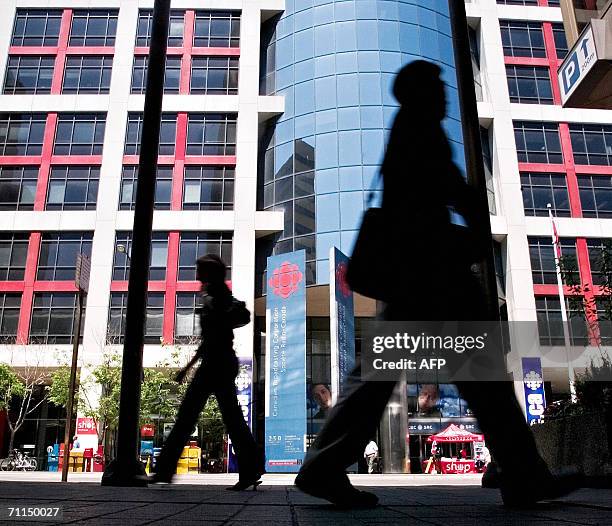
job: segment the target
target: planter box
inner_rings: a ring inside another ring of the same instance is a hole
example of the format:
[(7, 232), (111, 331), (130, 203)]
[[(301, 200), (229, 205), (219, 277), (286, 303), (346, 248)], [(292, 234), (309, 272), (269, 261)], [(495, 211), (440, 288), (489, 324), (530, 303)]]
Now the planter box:
[(602, 413), (589, 414), (568, 416), (549, 420), (541, 424), (532, 425), (532, 429), (541, 455), (553, 471), (569, 467), (574, 467), (581, 470), (588, 477), (601, 477), (610, 474), (611, 458), (609, 447), (609, 440), (605, 417)]

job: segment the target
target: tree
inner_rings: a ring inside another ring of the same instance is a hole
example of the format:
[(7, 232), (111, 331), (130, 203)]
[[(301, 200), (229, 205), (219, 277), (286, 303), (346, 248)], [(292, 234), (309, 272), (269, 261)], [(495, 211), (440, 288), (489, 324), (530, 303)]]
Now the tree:
[(20, 349), (19, 353), (22, 359), (20, 367), (14, 367), (7, 363), (0, 363), (0, 409), (6, 409), (9, 429), (9, 452), (13, 450), (15, 434), (19, 431), (28, 415), (34, 412), (48, 397), (48, 390), (47, 386), (49, 375), (41, 365), (39, 349), (32, 346), (27, 346)]

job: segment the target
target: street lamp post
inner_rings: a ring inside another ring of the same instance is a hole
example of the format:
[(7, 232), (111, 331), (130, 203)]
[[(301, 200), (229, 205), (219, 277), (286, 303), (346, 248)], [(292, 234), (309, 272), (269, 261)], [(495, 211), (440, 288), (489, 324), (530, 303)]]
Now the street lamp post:
[(147, 480), (144, 468), (138, 458), (139, 418), (147, 288), (149, 273), (155, 184), (159, 143), (170, 8), (170, 0), (155, 0), (153, 11), (151, 40), (148, 67), (139, 161), (139, 166), (134, 218), (123, 354), (116, 458), (107, 467), (102, 478), (102, 485), (117, 486), (147, 486)]

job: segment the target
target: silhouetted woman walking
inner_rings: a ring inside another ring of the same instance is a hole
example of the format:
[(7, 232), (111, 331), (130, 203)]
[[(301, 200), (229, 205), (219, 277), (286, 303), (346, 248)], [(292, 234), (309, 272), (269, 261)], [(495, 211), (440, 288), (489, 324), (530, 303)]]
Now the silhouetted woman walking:
[(233, 348), (233, 329), (248, 323), (251, 316), (243, 303), (235, 300), (225, 282), (226, 264), (216, 255), (207, 255), (197, 259), (197, 276), (203, 287), (202, 307), (200, 311), (201, 343), (194, 357), (185, 368), (178, 373), (177, 380), (182, 381), (191, 367), (200, 359), (200, 364), (180, 406), (176, 422), (161, 452), (152, 482), (170, 482), (183, 449), (197, 422), (199, 416), (210, 395), (215, 394), (225, 424), (237, 456), (239, 471), (239, 482), (228, 490), (242, 490), (252, 486), (254, 490), (261, 482), (260, 478), (264, 471), (264, 460), (258, 453), (255, 441), (245, 421), (236, 396), (235, 379), (239, 371), (239, 364)]

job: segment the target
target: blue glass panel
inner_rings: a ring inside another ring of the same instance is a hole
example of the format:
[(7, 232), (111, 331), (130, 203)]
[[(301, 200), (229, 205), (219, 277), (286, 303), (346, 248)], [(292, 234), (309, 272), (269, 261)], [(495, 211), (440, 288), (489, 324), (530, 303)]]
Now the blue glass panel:
[(315, 55), (318, 56), (329, 54), (335, 52), (334, 37), (334, 25), (332, 24), (322, 26), (315, 27)]
[(381, 78), (380, 74), (366, 73), (359, 75), (359, 101), (361, 105), (379, 105), (382, 103), (381, 90)]
[(294, 15), (294, 19), (295, 31), (299, 31), (313, 26), (313, 9), (308, 9), (299, 12)]
[(360, 72), (380, 72), (380, 64), (379, 53), (375, 51), (365, 51), (367, 52), (360, 51), (358, 54), (358, 64)]
[(420, 40), (421, 52), (424, 57), (434, 60), (438, 60), (440, 57), (440, 53), (438, 43), (438, 33), (432, 30), (424, 28), (420, 28)]
[(313, 29), (306, 29), (308, 30), (301, 31), (295, 34), (295, 61), (297, 62), (311, 58), (314, 54), (314, 33)]
[(276, 66), (278, 70), (293, 63), (294, 60), (293, 55), (293, 36), (288, 36), (276, 42)]
[(285, 110), (281, 118), (283, 120), (288, 118), (292, 118), (294, 114), (294, 87), (290, 87), (278, 92), (278, 94), (284, 96), (284, 104), (285, 102), (284, 108)]
[(346, 21), (355, 19), (355, 4), (353, 0), (350, 1), (338, 2), (335, 3), (335, 19), (338, 23), (338, 21)]
[(373, 106), (369, 107), (364, 107), (360, 108), (361, 122), (361, 128), (364, 129), (373, 128), (378, 129), (383, 128), (383, 115), (382, 108), (378, 106)]
[(314, 21), (315, 25), (321, 25), (331, 23), (334, 21), (334, 13), (333, 4), (328, 3), (314, 8)]
[(341, 230), (353, 230), (358, 228), (361, 221), (363, 210), (363, 194), (360, 190), (355, 192), (344, 192), (340, 193), (340, 210)]
[(420, 54), (419, 35), (419, 27), (412, 24), (407, 24), (401, 23), (399, 33), (400, 49), (402, 52), (419, 55)]
[(352, 166), (361, 164), (361, 146), (360, 141), (361, 137), (359, 131), (345, 131), (338, 133), (338, 146), (339, 166)]
[(325, 133), (337, 130), (337, 118), (336, 109), (331, 109), (326, 111), (320, 111), (316, 112), (316, 133), (318, 134)]
[(338, 168), (322, 170), (317, 170), (315, 174), (315, 190), (316, 194), (323, 194), (333, 192), (338, 192), (339, 188), (338, 177)]
[(294, 139), (294, 128), (292, 119), (289, 119), (282, 122), (277, 123), (275, 130), (275, 137), (277, 144), (283, 143), (290, 140)]
[(357, 49), (357, 43), (356, 24), (353, 20), (349, 22), (341, 22), (335, 24), (336, 40), (337, 43), (336, 48), (337, 52), (352, 51)]
[[(402, 22), (415, 24), (418, 22), (417, 17), (417, 9), (416, 5), (412, 5), (404, 3), (399, 4), (399, 20)], [(412, 3), (416, 3), (416, 1)]]
[(341, 232), (341, 243), (340, 250), (348, 255), (352, 254), (353, 248), (358, 232), (356, 229), (352, 231), (345, 231)]
[[(381, 51), (380, 56), (381, 71), (391, 73), (396, 73), (400, 68), (401, 61), (401, 57), (400, 53), (395, 52), (391, 52)], [(398, 44), (396, 49), (399, 49), (399, 39)]]
[(368, 1), (358, 0), (356, 3), (356, 19), (366, 19), (377, 20), (377, 15), (376, 2), (372, 1)]
[(396, 101), (393, 95), (393, 84), (396, 78), (395, 74), (388, 73), (384, 73), (381, 75), (382, 83), (382, 100), (384, 105), (395, 105)]
[(326, 134), (317, 135), (316, 142), (316, 158), (315, 165), (317, 169), (334, 168), (338, 166), (338, 158), (337, 133), (328, 133)]
[(445, 35), (452, 36), (452, 31), (449, 17), (439, 14), (436, 15), (437, 23), (436, 25), (438, 30)]
[(344, 167), (339, 169), (339, 179), (340, 187), (341, 191), (362, 190), (362, 166), (351, 166), (349, 167)]
[(338, 74), (347, 73), (353, 73), (358, 71), (357, 62), (357, 56), (356, 52), (350, 52), (346, 53), (336, 54), (336, 69)]
[(317, 284), (328, 284), (330, 276), (329, 259), (323, 260), (316, 260), (316, 268)]
[(398, 4), (397, 0), (378, 0), (377, 2), (378, 20), (397, 20), (399, 15)]
[(316, 229), (317, 233), (322, 232), (338, 231), (340, 227), (339, 198), (337, 193), (333, 193), (329, 194), (316, 196)]
[(460, 119), (460, 109), (457, 90), (453, 89), (446, 89), (447, 97), (447, 115), (449, 118)]
[(295, 118), (295, 138), (300, 138), (305, 137), (311, 135), (315, 133), (315, 113), (310, 113), (305, 115), (301, 116)]
[(391, 128), (397, 111), (397, 107), (384, 107), (383, 110), (384, 126), (387, 130)]
[(309, 59), (295, 64), (294, 68), (295, 82), (297, 83), (302, 82), (306, 80), (310, 80), (314, 78), (314, 59)]
[(382, 130), (362, 130), (362, 161), (364, 165), (380, 164), (384, 151), (384, 135)]
[(419, 6), (417, 9), (418, 13), (418, 19), (419, 25), (432, 29), (437, 29), (436, 17), (436, 13), (428, 9)]
[(321, 78), (315, 80), (315, 99), (316, 109), (320, 110), (332, 108), (336, 106), (336, 79), (335, 75), (330, 77)]
[(276, 176), (283, 175), (287, 175), (293, 171), (291, 164), (291, 169), (288, 168), (287, 161), (292, 157), (293, 153), (293, 142), (289, 142), (284, 144), (276, 146), (275, 151), (275, 172)]
[(289, 87), (294, 83), (293, 72), (293, 66), (288, 66), (276, 72), (276, 86), (277, 90), (283, 89)]
[(353, 106), (348, 108), (338, 108), (338, 130), (344, 130), (359, 129), (360, 125), (359, 114)]
[(366, 20), (359, 20), (357, 23), (357, 34), (358, 50), (378, 50), (378, 30), (376, 21)]
[(319, 257), (323, 258), (328, 257), (331, 247), (340, 247), (340, 232), (331, 232), (327, 233), (317, 234), (316, 239), (316, 253)]
[(451, 89), (451, 88), (456, 89), (457, 87), (457, 83), (456, 70), (452, 67), (444, 64), (440, 64), (442, 71), (441, 78), (447, 85), (447, 91)]
[(359, 77), (357, 74), (351, 74), (347, 75), (341, 75), (337, 76), (338, 107), (355, 106), (359, 105), (359, 85), (358, 81)]
[(379, 24), (379, 48), (382, 50), (391, 51), (395, 51), (399, 49), (399, 26), (398, 22), (380, 21)]
[(451, 37), (438, 33), (439, 50), (440, 54), (440, 59), (445, 63), (449, 65), (454, 65), (453, 43)]
[(323, 77), (335, 74), (335, 54), (315, 58), (315, 77)]
[(298, 115), (314, 111), (315, 106), (314, 87), (314, 81), (308, 81), (303, 83), (302, 83), (295, 86), (295, 114)]
[(362, 166), (363, 178), (363, 188), (368, 190), (382, 188), (382, 183), (379, 176), (379, 170), (380, 170), (378, 166)]

